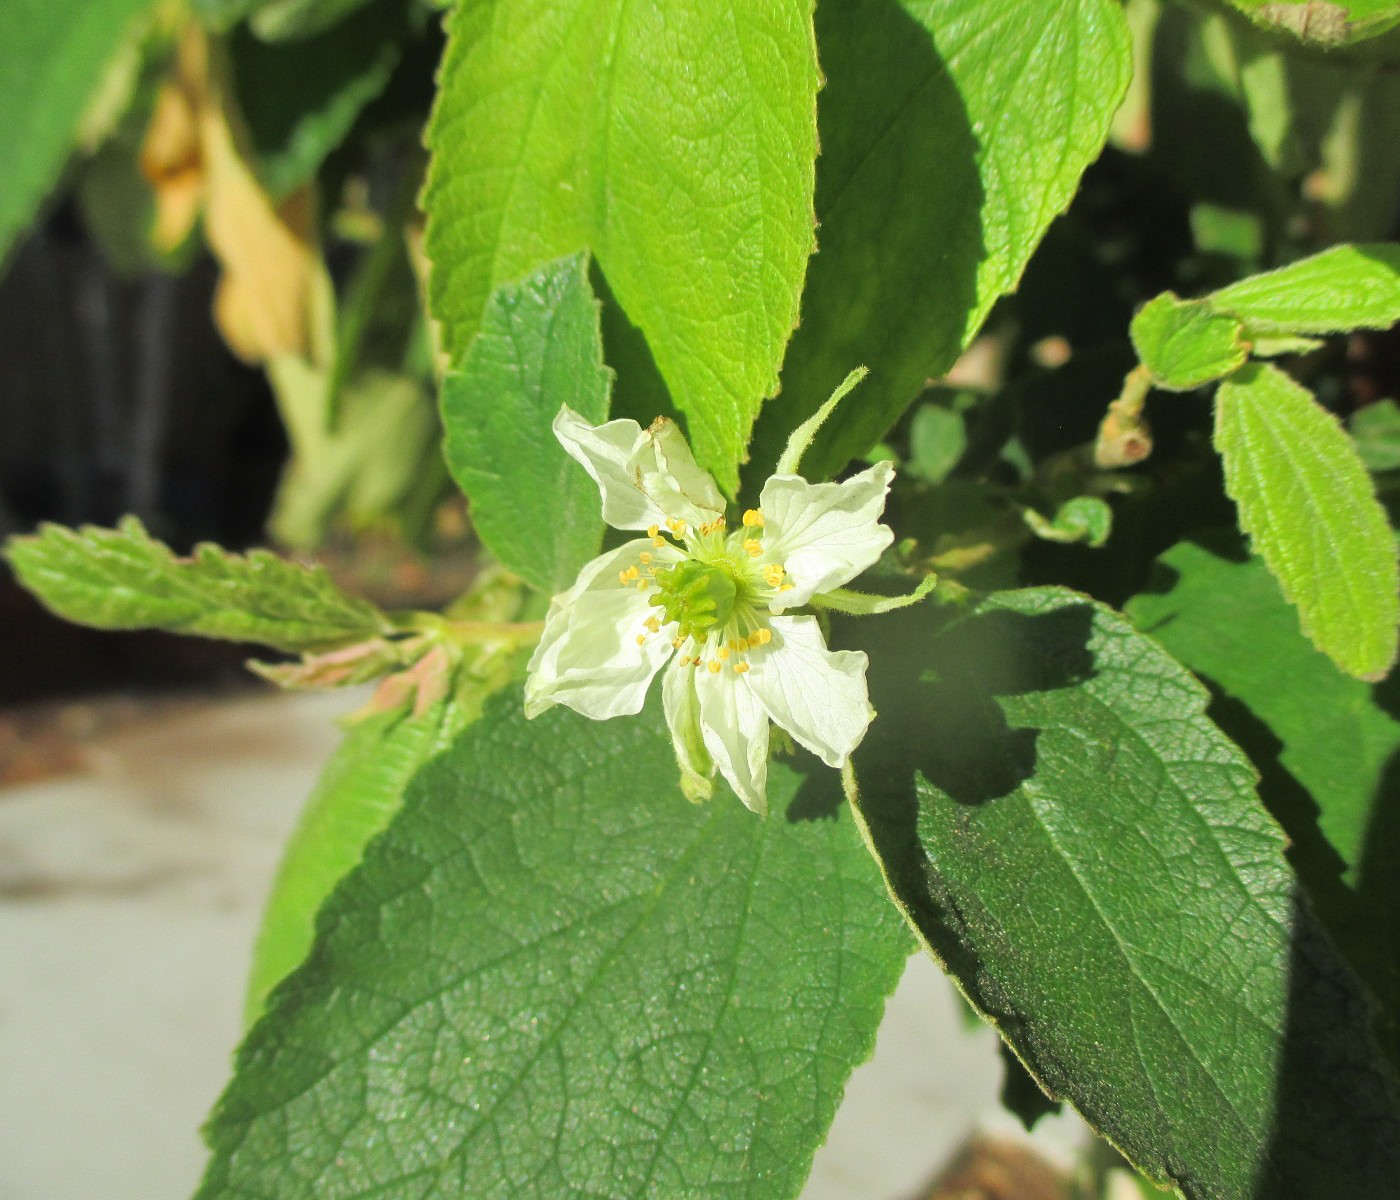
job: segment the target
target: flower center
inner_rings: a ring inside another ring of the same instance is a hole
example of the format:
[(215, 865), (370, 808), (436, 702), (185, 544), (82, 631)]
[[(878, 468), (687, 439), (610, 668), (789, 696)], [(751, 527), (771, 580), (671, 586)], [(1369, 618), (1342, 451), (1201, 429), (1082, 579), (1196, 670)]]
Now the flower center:
[(676, 622), (678, 637), (703, 641), (712, 630), (726, 625), (733, 614), (740, 592), (740, 584), (726, 564), (687, 559), (672, 567), (657, 570), (653, 577), (659, 591), (649, 598), (649, 604), (662, 609), (666, 623)]

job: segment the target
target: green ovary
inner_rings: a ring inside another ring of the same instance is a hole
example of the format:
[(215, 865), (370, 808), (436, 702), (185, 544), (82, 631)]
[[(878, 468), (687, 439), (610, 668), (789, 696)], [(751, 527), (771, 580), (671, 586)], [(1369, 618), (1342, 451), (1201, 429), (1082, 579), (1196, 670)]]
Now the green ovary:
[(724, 627), (730, 620), (742, 596), (743, 585), (729, 564), (688, 559), (673, 567), (658, 572), (653, 576), (660, 592), (650, 597), (649, 603), (663, 610), (665, 623), (677, 622), (679, 637), (702, 641), (712, 629)]

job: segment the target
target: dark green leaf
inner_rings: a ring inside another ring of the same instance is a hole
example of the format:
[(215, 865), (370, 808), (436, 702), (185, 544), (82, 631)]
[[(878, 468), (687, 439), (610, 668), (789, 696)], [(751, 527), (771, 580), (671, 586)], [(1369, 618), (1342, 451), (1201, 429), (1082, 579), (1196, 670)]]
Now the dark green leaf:
[(85, 0), (57, 11), (45, 0), (5, 0), (0, 56), (0, 159), (4, 164), (4, 181), (0, 188), (0, 263), (56, 180), (74, 143), (79, 122), (94, 92), (104, 81), (104, 70), (122, 45), (138, 31), (141, 18), (152, 8), (153, 0)]
[(905, 965), (908, 941), (829, 771), (803, 777), (776, 763), (770, 781), (771, 817), (757, 819), (726, 791), (701, 808), (680, 798), (673, 755), (658, 712), (598, 725), (559, 709), (527, 724), (513, 699), (497, 704), (415, 779), (400, 813), (323, 910), (312, 958), (279, 989), (245, 1046), (209, 1129), (214, 1155), (200, 1197), (459, 1196), (479, 1200), (537, 1197), (723, 1197), (775, 1200), (797, 1194), (853, 1066), (869, 1053), (885, 1001)]
[(493, 0), (456, 7), (429, 137), (433, 158), (425, 195), (432, 304), (450, 352), (458, 358), (479, 327), (491, 291), (565, 254), (591, 248), (628, 316), (642, 331), (688, 429), (698, 460), (732, 492), (757, 407), (775, 388), (783, 350), (797, 320), (799, 295), (812, 244), (817, 72), (810, 0), (700, 0), (636, 6), (617, 0), (576, 0), (542, 7), (533, 0)]
[(1154, 590), (1133, 598), (1127, 610), (1137, 625), (1218, 690), (1211, 714), (1262, 771), (1261, 794), (1290, 837), (1289, 855), (1334, 937), (1386, 1008), (1385, 1038), (1393, 1058), (1400, 1063), (1400, 808), (1400, 732), (1394, 683), (1379, 690), (1340, 674), (1298, 631), (1296, 618), (1261, 560), (1244, 556), (1234, 536), (1197, 543), (1182, 543), (1161, 557)]
[(401, 56), (403, 41), (424, 27), (427, 13), (414, 0), (374, 0), (340, 23), (310, 40), (273, 44), (256, 37), (246, 27), (236, 30), (229, 40), (230, 65), (239, 105), (252, 140), (258, 175), (273, 197), (282, 197), (313, 177), (328, 154), (340, 144), (365, 106), (383, 90)]
[(500, 287), (491, 298), (480, 331), (466, 352), (459, 369), (446, 377), (441, 394), (447, 461), (456, 481), (471, 501), (473, 521), (483, 541), (503, 564), (546, 593), (569, 587), (583, 565), (599, 551), (603, 529), (598, 487), (560, 445), (550, 426), (565, 403), (595, 424), (607, 420), (611, 374), (603, 364), (598, 305), (588, 283), (586, 254), (547, 265), (520, 284)]
[(68, 620), (103, 629), (157, 628), (200, 636), (261, 643), (284, 650), (304, 650), (370, 638), (392, 629), (387, 618), (369, 603), (341, 592), (322, 568), (301, 566), (260, 549), (240, 557), (208, 544), (197, 546), (191, 558), (178, 558), (162, 543), (150, 537), (136, 518), (128, 516), (115, 531), (83, 526), (79, 531), (46, 524), (37, 535), (11, 538), (4, 551), (20, 582), (53, 611)]
[(353, 725), (318, 780), (286, 848), (262, 918), (248, 983), (247, 1012), (250, 1021), (260, 1015), (270, 990), (303, 960), (312, 944), (315, 914), (336, 884), (360, 859), (366, 844), (387, 825), (402, 803), (405, 787), (427, 759), (444, 749), (469, 720), (469, 710), (453, 698), (438, 704), (418, 718), (403, 710), (370, 716)]
[(1228, 313), (1216, 310), (1206, 301), (1183, 301), (1168, 291), (1154, 298), (1137, 313), (1131, 324), (1130, 333), (1134, 347), (1157, 387), (1174, 391), (1187, 391), (1224, 376), (1243, 365), (1249, 352), (1240, 321)]
[(855, 759), (860, 809), (893, 891), (916, 929), (1051, 1094), (1068, 1100), (1154, 1179), (1174, 1181), (1191, 1200), (1315, 1200), (1330, 1196), (1392, 1195), (1400, 1172), (1400, 1115), (1396, 1090), (1370, 1029), (1368, 1001), (1298, 895), (1280, 831), (1256, 800), (1250, 763), (1204, 716), (1207, 693), (1185, 670), (1113, 612), (1066, 590), (1045, 589), (997, 595), (943, 626), (925, 609), (872, 622), (871, 699), (880, 714)]
[(1074, 194), (1082, 171), (1099, 152), (1130, 75), (1130, 45), (1120, 6), (1110, 0), (1049, 0), (1035, 5), (1032, 20), (1022, 0), (855, 0), (816, 6), (816, 26), (826, 86), (820, 96), (821, 149), (816, 196), (820, 253), (812, 260), (800, 323), (784, 364), (781, 394), (766, 407), (755, 436), (753, 476), (761, 483), (791, 431), (820, 405), (853, 366), (870, 364), (872, 376), (822, 430), (803, 469), (813, 477), (828, 476), (876, 443), (929, 378), (946, 372), (1001, 295), (1015, 286), (1043, 232)]
[(1304, 633), (1344, 671), (1364, 679), (1381, 679), (1395, 660), (1400, 622), (1400, 581), (1393, 533), (1354, 445), (1338, 423), (1303, 387), (1271, 365), (1251, 364), (1223, 383), (1216, 394), (1214, 441), (1223, 461), (1227, 491), (1238, 507), (1240, 523), (1298, 611)]

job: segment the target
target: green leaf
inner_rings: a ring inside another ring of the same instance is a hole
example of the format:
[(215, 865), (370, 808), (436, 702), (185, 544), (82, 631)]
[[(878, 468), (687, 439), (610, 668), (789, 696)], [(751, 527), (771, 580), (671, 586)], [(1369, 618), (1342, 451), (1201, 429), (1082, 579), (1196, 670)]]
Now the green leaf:
[(1296, 335), (1318, 334), (1362, 328), (1386, 328), (1400, 320), (1400, 244), (1341, 245), (1274, 271), (1247, 278), (1207, 296), (1210, 305), (1242, 319), (1249, 333)]
[(1214, 442), (1223, 459), (1226, 490), (1238, 507), (1240, 523), (1298, 611), (1303, 632), (1343, 670), (1362, 679), (1381, 679), (1395, 660), (1400, 622), (1400, 581), (1394, 536), (1352, 442), (1337, 422), (1303, 387), (1272, 366), (1251, 364), (1221, 385), (1216, 397)]
[(308, 800), (283, 856), (261, 923), (250, 972), (246, 1010), (249, 1023), (261, 1013), (270, 990), (304, 959), (312, 944), (315, 914), (336, 884), (360, 859), (366, 844), (387, 825), (401, 805), (406, 785), (427, 760), (447, 747), (470, 719), (470, 711), (454, 698), (437, 704), (419, 718), (403, 711), (375, 714), (354, 724), (324, 770)]
[(153, 0), (89, 0), (64, 8), (60, 17), (46, 0), (5, 0), (4, 35), (0, 42), (0, 159), (4, 164), (4, 182), (0, 189), (0, 263), (54, 184), (74, 144), (80, 120), (93, 93), (104, 83), (104, 70), (129, 37), (138, 32), (140, 20), (152, 9)]
[(444, 379), (441, 400), (447, 462), (455, 480), (470, 500), (473, 522), (484, 543), (505, 566), (548, 594), (571, 586), (581, 567), (599, 551), (603, 530), (597, 486), (559, 445), (551, 424), (565, 403), (595, 424), (607, 420), (612, 373), (603, 365), (598, 305), (589, 286), (587, 254), (549, 264), (518, 285), (501, 286), (491, 297), (481, 329), (456, 369)]
[(1098, 497), (1085, 495), (1072, 498), (1058, 507), (1052, 520), (1048, 520), (1034, 509), (1024, 509), (1022, 514), (1026, 523), (1035, 534), (1042, 539), (1063, 544), (1084, 543), (1093, 548), (1099, 548), (1107, 542), (1112, 529), (1112, 511), (1107, 502)]
[(52, 611), (70, 621), (107, 630), (157, 628), (193, 635), (259, 643), (289, 651), (311, 649), (368, 638), (391, 631), (389, 620), (370, 603), (343, 593), (321, 567), (306, 567), (258, 549), (240, 557), (211, 544), (200, 544), (190, 558), (178, 558), (162, 543), (150, 537), (136, 518), (127, 516), (115, 531), (86, 526), (79, 530), (44, 524), (37, 535), (11, 538), (4, 552), (21, 583)]
[(1342, 675), (1299, 633), (1295, 616), (1261, 560), (1244, 557), (1234, 535), (1178, 545), (1161, 557), (1154, 590), (1135, 596), (1126, 608), (1133, 621), (1218, 691), (1211, 715), (1249, 755), (1262, 774), (1260, 793), (1289, 836), (1289, 855), (1334, 938), (1386, 1008), (1386, 1040), (1393, 1060), (1400, 1063), (1400, 824), (1390, 812), (1400, 766), (1400, 726), (1395, 705), (1367, 685)]
[(1172, 391), (1188, 391), (1229, 374), (1245, 363), (1250, 347), (1244, 340), (1242, 323), (1231, 314), (1217, 310), (1206, 301), (1182, 301), (1174, 293), (1166, 292), (1149, 301), (1134, 317), (1130, 327), (1130, 336), (1140, 360), (1147, 369), (1155, 386)]
[(1206, 690), (1158, 647), (1110, 610), (1064, 589), (1043, 589), (994, 595), (959, 620), (916, 609), (858, 626), (881, 643), (870, 647), (872, 701), (879, 714), (855, 758), (859, 810), (896, 898), (921, 937), (1052, 1096), (1064, 1097), (1156, 1181), (1173, 1181), (1192, 1200), (1297, 1200), (1390, 1193), (1400, 1175), (1400, 1121), (1396, 1089), (1369, 1028), (1370, 1004), (1298, 895), (1279, 829), (1256, 801), (1250, 762), (1205, 717)]
[(920, 407), (911, 420), (909, 434), (910, 454), (905, 473), (930, 483), (942, 483), (963, 456), (968, 444), (967, 421), (962, 411), (936, 403), (928, 403)]
[(1400, 468), (1400, 406), (1394, 399), (1386, 398), (1359, 409), (1351, 418), (1350, 427), (1360, 458), (1367, 468), (1373, 472), (1389, 471)]
[(1384, 33), (1400, 24), (1400, 5), (1391, 0), (1346, 0), (1345, 4), (1331, 0), (1212, 0), (1215, 6), (1234, 10), (1265, 30), (1281, 33), (1312, 47), (1334, 48), (1358, 43)]
[(813, 240), (816, 62), (809, 0), (695, 0), (637, 7), (620, 0), (572, 0), (543, 7), (531, 0), (495, 0), (456, 7), (428, 140), (434, 154), (424, 198), (433, 307), (452, 355), (459, 357), (480, 325), (491, 291), (564, 254), (591, 248), (628, 317), (642, 330), (688, 429), (698, 459), (731, 492), (761, 399), (776, 390), (778, 365), (798, 315), (798, 299)]
[(514, 698), (503, 698), (413, 781), (401, 812), (323, 909), (312, 958), (281, 987), (238, 1056), (236, 1073), (208, 1128), (214, 1155), (199, 1198), (379, 1194), (499, 1198), (712, 1196), (773, 1200), (797, 1194), (853, 1066), (870, 1052), (884, 1002), (902, 972), (909, 943), (829, 771), (805, 777), (774, 763), (769, 820), (755, 818), (727, 790), (703, 807), (689, 804), (677, 792), (673, 754), (659, 714), (597, 724), (560, 709), (526, 723)]
[(993, 303), (1016, 284), (1049, 222), (1069, 204), (1084, 168), (1098, 155), (1129, 79), (1131, 48), (1120, 5), (1110, 0), (1049, 0), (1035, 5), (1032, 20), (1022, 0), (855, 0), (816, 6), (817, 37), (827, 85), (820, 95), (821, 150), (816, 193), (820, 253), (812, 259), (799, 327), (784, 363), (781, 394), (767, 406), (756, 430), (751, 478), (763, 480), (792, 429), (815, 410), (853, 366), (864, 361), (873, 368), (856, 402), (842, 407), (814, 443), (805, 471), (814, 479), (828, 476), (875, 444), (930, 378), (945, 373), (982, 324)]
[[(270, 41), (311, 39), (340, 23), (353, 19), (366, 4), (368, 0), (262, 0), (251, 16), (250, 23), (258, 36)], [(410, 0), (414, 7), (420, 7), (418, 0)], [(398, 0), (399, 6), (403, 8), (403, 0)]]
[(313, 177), (328, 154), (340, 144), (365, 106), (384, 90), (402, 54), (402, 43), (425, 26), (426, 12), (411, 0), (376, 0), (323, 33), (304, 41), (273, 43), (258, 38), (244, 26), (234, 31), (228, 42), (229, 60), (239, 106), (255, 150), (258, 175), (273, 197), (283, 197)]

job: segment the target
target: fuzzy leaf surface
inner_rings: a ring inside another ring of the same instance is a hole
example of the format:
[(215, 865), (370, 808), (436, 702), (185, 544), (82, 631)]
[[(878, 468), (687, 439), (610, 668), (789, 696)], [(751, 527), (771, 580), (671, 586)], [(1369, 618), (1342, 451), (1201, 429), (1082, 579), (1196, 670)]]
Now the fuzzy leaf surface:
[(312, 944), (315, 915), (338, 881), (359, 861), (366, 844), (385, 827), (401, 805), (406, 786), (426, 760), (447, 747), (472, 714), (454, 698), (440, 702), (417, 718), (404, 711), (376, 714), (353, 725), (323, 771), (309, 798), (285, 851), (259, 927), (249, 979), (247, 1006), (249, 1020), (259, 1015), (271, 989), (304, 959)]
[(1242, 337), (1243, 327), (1237, 318), (1202, 301), (1183, 301), (1171, 293), (1164, 293), (1150, 301), (1135, 316), (1130, 327), (1130, 336), (1141, 361), (1151, 374), (1154, 385), (1171, 391), (1188, 391), (1226, 375), (1243, 365), (1250, 349)]
[(811, 0), (690, 0), (637, 6), (622, 0), (492, 0), (455, 8), (437, 104), (427, 135), (433, 156), (425, 198), (432, 306), (452, 355), (460, 356), (481, 323), (490, 293), (564, 254), (590, 248), (627, 315), (641, 329), (687, 428), (698, 460), (732, 491), (758, 406), (777, 386), (778, 365), (796, 320), (807, 259), (812, 249), (817, 70)]
[(1295, 615), (1262, 561), (1244, 554), (1235, 534), (1181, 543), (1160, 557), (1153, 588), (1130, 600), (1127, 614), (1214, 689), (1211, 716), (1249, 755), (1261, 773), (1260, 794), (1290, 837), (1289, 856), (1334, 939), (1383, 1005), (1382, 1035), (1393, 1061), (1400, 1062), (1400, 805), (1400, 698), (1398, 677), (1377, 688), (1343, 675), (1300, 633)]
[(611, 373), (603, 364), (598, 304), (587, 281), (588, 256), (576, 255), (542, 267), (522, 283), (499, 287), (490, 300), (480, 329), (460, 363), (444, 380), (441, 404), (446, 437), (445, 452), (452, 475), (471, 502), (472, 518), (482, 540), (505, 566), (548, 594), (565, 589), (600, 548), (603, 531), (598, 486), (562, 448), (551, 427), (564, 403), (596, 424), (608, 418)]
[(782, 392), (765, 409), (756, 432), (752, 476), (761, 483), (793, 428), (815, 411), (854, 366), (867, 362), (872, 375), (823, 428), (804, 462), (805, 474), (827, 477), (878, 440), (929, 379), (945, 373), (982, 324), (996, 299), (1016, 285), (1042, 233), (1073, 197), (1082, 172), (1100, 151), (1130, 75), (1130, 43), (1120, 5), (1109, 0), (1052, 0), (1036, 5), (1032, 21), (1020, 0), (855, 0), (816, 6), (816, 27), (826, 85), (819, 98), (821, 141), (816, 198), (819, 252), (811, 261), (801, 320), (783, 367)]
[(499, 699), (411, 784), (403, 809), (324, 908), (311, 958), (280, 987), (246, 1043), (209, 1129), (214, 1154), (199, 1200), (276, 1195), (281, 1200), (366, 1194), (506, 1198), (713, 1196), (775, 1200), (797, 1194), (851, 1071), (870, 1051), (885, 999), (902, 973), (909, 941), (829, 771), (805, 777), (775, 762), (767, 821), (754, 817), (726, 790), (701, 807), (680, 798), (672, 749), (655, 705), (641, 717), (596, 724), (560, 709), (527, 723), (516, 693)]
[(1067, 1099), (1150, 1176), (1175, 1183), (1190, 1200), (1311, 1200), (1330, 1195), (1388, 1194), (1400, 1176), (1400, 1122), (1396, 1088), (1369, 1027), (1369, 1001), (1302, 901), (1284, 857), (1284, 835), (1257, 801), (1249, 760), (1205, 717), (1206, 690), (1182, 667), (1114, 612), (1068, 590), (1039, 589), (996, 594), (959, 619), (916, 610), (882, 619), (869, 670), (877, 718), (855, 758), (861, 812), (894, 894), (924, 941), (1052, 1095)]
[(211, 544), (198, 545), (190, 558), (178, 558), (166, 545), (150, 537), (136, 517), (127, 517), (115, 531), (88, 526), (78, 530), (45, 524), (37, 535), (11, 538), (4, 551), (20, 582), (54, 613), (76, 623), (112, 630), (156, 628), (205, 637), (255, 642), (291, 652), (373, 637), (391, 631), (390, 622), (374, 605), (340, 591), (322, 567), (306, 567), (259, 549), (240, 557)]
[(153, 0), (89, 0), (64, 8), (60, 20), (46, 0), (5, 0), (4, 35), (0, 40), (0, 161), (4, 162), (4, 182), (0, 189), (0, 264), (14, 240), (30, 221), (59, 174), (74, 143), (79, 121), (96, 87), (103, 82), (105, 68), (145, 12), (151, 9)]
[(1362, 328), (1387, 328), (1400, 320), (1400, 244), (1341, 245), (1276, 270), (1252, 276), (1209, 295), (1210, 304), (1243, 320), (1251, 333), (1295, 335), (1319, 334)]
[(1394, 535), (1352, 439), (1308, 391), (1273, 366), (1251, 364), (1221, 384), (1216, 396), (1214, 442), (1223, 459), (1226, 489), (1238, 507), (1240, 524), (1297, 609), (1303, 632), (1342, 669), (1358, 678), (1376, 680), (1385, 675), (1395, 660), (1400, 622), (1400, 583)]

